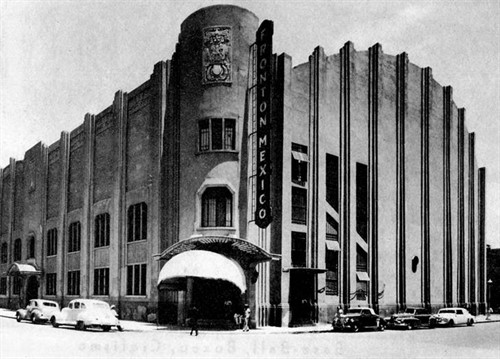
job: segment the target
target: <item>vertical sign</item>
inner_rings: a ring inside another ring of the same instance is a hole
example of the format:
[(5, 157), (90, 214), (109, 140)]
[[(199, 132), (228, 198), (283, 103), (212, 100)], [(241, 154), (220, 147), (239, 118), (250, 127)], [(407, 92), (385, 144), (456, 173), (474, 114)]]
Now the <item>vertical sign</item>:
[(272, 220), (270, 204), (270, 133), (271, 107), (272, 50), (273, 21), (264, 20), (257, 31), (256, 35), (257, 55), (257, 86), (256, 90), (257, 96), (257, 157), (256, 192), (256, 201), (255, 224), (261, 228), (266, 228)]

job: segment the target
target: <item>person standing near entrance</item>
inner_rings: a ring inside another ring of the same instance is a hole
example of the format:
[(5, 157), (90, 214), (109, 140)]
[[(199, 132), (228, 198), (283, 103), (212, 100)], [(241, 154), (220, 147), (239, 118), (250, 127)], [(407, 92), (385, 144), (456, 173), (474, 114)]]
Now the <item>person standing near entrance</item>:
[(245, 305), (244, 316), (244, 325), (243, 330), (244, 332), (249, 331), (249, 326), (251, 314), (251, 311), (248, 305), (248, 304)]
[(198, 309), (194, 306), (190, 309), (189, 314), (189, 318), (191, 329), (190, 335), (192, 335), (194, 330), (196, 336), (198, 336), (198, 318), (199, 316)]

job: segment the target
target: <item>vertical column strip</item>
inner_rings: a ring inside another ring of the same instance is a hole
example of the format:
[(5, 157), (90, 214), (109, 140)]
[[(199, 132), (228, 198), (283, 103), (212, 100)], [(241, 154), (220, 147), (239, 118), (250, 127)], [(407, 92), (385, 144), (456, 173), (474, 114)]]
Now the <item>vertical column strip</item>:
[(451, 205), (451, 180), (450, 157), (451, 134), (452, 92), (452, 88), (449, 86), (443, 88), (443, 157), (444, 165), (443, 178), (444, 212), (443, 231), (444, 235), (443, 252), (443, 283), (444, 303), (447, 307), (452, 305), (452, 249), (451, 245), (452, 241)]
[(380, 44), (376, 44), (369, 48), (369, 82), (368, 95), (369, 145), (368, 151), (369, 155), (369, 241), (369, 272), (371, 280), (370, 283), (370, 303), (375, 310), (378, 311), (378, 217), (378, 118), (379, 96), (379, 58), (382, 50)]
[(464, 217), (464, 207), (465, 203), (464, 194), (464, 134), (465, 109), (458, 109), (458, 220), (457, 222), (458, 226), (457, 230), (458, 238), (458, 268), (457, 272), (458, 278), (457, 277), (458, 289), (458, 304), (462, 306), (465, 304), (465, 261), (464, 256), (465, 250)]
[(341, 301), (344, 306), (348, 306), (350, 301), (350, 203), (350, 81), (350, 58), (353, 45), (348, 41), (340, 51), (340, 151), (340, 209), (339, 207), (340, 236), (342, 255), (341, 269), (342, 279), (340, 290)]
[(475, 241), (475, 165), (475, 133), (469, 133), (469, 169), (468, 173), (469, 179), (469, 193), (468, 197), (469, 201), (469, 212), (468, 210), (469, 218), (469, 289), (469, 300), (474, 309), (475, 305), (476, 299), (476, 282)]
[(478, 235), (479, 236), (478, 241), (479, 246), (478, 250), (479, 270), (478, 276), (479, 286), (479, 296), (478, 300), (480, 305), (480, 311), (484, 313), (486, 300), (486, 248), (485, 235), (486, 203), (486, 168), (483, 167), (479, 169), (478, 175), (479, 197), (479, 214), (478, 212), (479, 219), (478, 224), (479, 228)]
[(421, 195), (421, 224), (422, 228), (421, 235), (421, 256), (422, 260), (421, 273), (421, 291), (422, 295), (421, 300), (422, 306), (430, 309), (430, 243), (430, 221), (429, 208), (430, 204), (429, 191), (429, 133), (430, 101), (430, 83), (432, 76), (432, 69), (428, 67), (421, 70), (421, 184), (422, 188)]
[(396, 256), (397, 278), (397, 304), (399, 309), (404, 308), (406, 301), (406, 281), (405, 268), (406, 258), (405, 237), (406, 233), (405, 228), (406, 223), (405, 214), (405, 125), (407, 90), (407, 68), (408, 58), (406, 53), (397, 55), (396, 74), (397, 79), (396, 98), (396, 155), (397, 159), (396, 172), (396, 178), (397, 192), (396, 201), (397, 205), (396, 210)]

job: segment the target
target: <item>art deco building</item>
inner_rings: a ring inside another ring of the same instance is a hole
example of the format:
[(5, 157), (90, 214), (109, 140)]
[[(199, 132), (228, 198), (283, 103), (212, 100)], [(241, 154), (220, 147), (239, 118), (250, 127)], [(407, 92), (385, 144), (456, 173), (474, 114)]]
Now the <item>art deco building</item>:
[(349, 41), (336, 54), (326, 55), (321, 47), (314, 48), (308, 62), (293, 67), (291, 56), (272, 54), (272, 21), (260, 22), (253, 13), (235, 6), (213, 6), (197, 10), (182, 23), (177, 47), (170, 60), (157, 63), (150, 78), (131, 92), (118, 91), (109, 107), (97, 114), (87, 114), (82, 124), (49, 146), (39, 143), (28, 150), (22, 160), (13, 159), (0, 173), (1, 212), (0, 241), (0, 305), (16, 308), (32, 297), (50, 298), (64, 304), (76, 297), (99, 298), (118, 305), (123, 318), (183, 323), (190, 306), (197, 305), (202, 319), (223, 325), (248, 302), (256, 325), (286, 326), (329, 321), (338, 306), (370, 306), (384, 314), (410, 306), (438, 307), (461, 305), (484, 311), (486, 290), (485, 269), (485, 168), (478, 169), (475, 153), (475, 136), (466, 129), (465, 111), (454, 104), (451, 87), (443, 87), (433, 79), (431, 68), (421, 68), (411, 63), (407, 54), (387, 55), (377, 43), (365, 51), (356, 51)]

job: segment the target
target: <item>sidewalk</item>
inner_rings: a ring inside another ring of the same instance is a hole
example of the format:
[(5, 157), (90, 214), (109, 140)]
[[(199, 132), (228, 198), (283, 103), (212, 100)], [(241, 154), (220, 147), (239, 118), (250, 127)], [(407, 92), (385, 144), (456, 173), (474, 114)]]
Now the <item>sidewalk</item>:
[[(239, 329), (229, 330), (205, 329), (201, 327), (200, 330), (207, 334), (218, 334), (222, 332), (227, 333), (247, 335), (252, 334), (273, 334), (288, 333), (292, 334), (307, 333), (317, 333), (332, 332), (332, 327), (330, 323), (320, 323), (314, 326), (292, 327), (261, 327), (245, 332)], [(125, 331), (133, 331), (140, 332), (160, 330), (172, 331), (189, 333), (191, 328), (172, 325), (158, 325), (154, 323), (126, 320), (121, 320), (121, 325)], [(492, 314), (489, 320), (486, 320), (486, 315), (479, 315), (475, 317), (475, 323), (480, 324), (500, 322), (500, 314)], [(0, 317), (15, 319), (15, 311), (2, 308), (0, 308)]]

